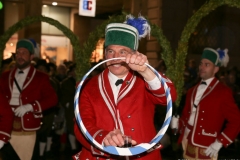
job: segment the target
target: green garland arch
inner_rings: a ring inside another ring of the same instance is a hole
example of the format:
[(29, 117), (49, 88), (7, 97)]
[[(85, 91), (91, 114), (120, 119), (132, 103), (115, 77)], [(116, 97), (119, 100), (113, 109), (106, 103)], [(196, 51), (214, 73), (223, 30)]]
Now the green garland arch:
[(224, 5), (227, 5), (231, 7), (236, 7), (240, 9), (240, 1), (238, 0), (210, 0), (203, 5), (188, 21), (181, 35), (181, 38), (178, 44), (178, 47), (176, 51), (175, 67), (173, 80), (175, 84), (177, 90), (178, 96), (176, 103), (176, 106), (180, 106), (179, 105), (181, 99), (182, 91), (184, 83), (183, 77), (185, 61), (188, 49), (188, 42), (191, 35), (195, 30), (195, 29), (203, 17), (207, 16), (210, 12), (214, 11), (217, 8)]

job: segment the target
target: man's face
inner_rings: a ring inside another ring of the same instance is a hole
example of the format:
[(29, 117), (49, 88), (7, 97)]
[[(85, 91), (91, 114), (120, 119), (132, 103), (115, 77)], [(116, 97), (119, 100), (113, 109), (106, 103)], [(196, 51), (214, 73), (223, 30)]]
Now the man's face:
[(206, 59), (202, 59), (199, 66), (199, 76), (204, 80), (206, 80), (215, 76), (216, 72), (217, 73), (219, 69), (219, 67), (215, 66), (210, 60)]
[(33, 55), (31, 54), (30, 53), (26, 48), (18, 48), (16, 51), (16, 66), (20, 69), (24, 69), (28, 67), (29, 66), (30, 66), (32, 58), (33, 58)]
[[(105, 49), (105, 53), (106, 59), (116, 58), (119, 57), (125, 57), (129, 54), (133, 54), (133, 51), (129, 48), (124, 46), (116, 45), (110, 45)], [(112, 60), (107, 62), (107, 66), (111, 72), (112, 73), (118, 77), (121, 78), (128, 74), (129, 70), (129, 68), (126, 63), (122, 60)]]

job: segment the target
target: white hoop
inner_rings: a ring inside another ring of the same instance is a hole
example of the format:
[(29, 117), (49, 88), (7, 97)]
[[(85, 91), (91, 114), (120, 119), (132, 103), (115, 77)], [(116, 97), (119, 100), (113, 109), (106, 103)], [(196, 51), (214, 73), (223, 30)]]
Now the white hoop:
[(125, 57), (119, 57), (117, 58), (107, 59), (96, 65), (87, 72), (82, 79), (77, 88), (75, 93), (74, 102), (74, 111), (76, 119), (78, 125), (85, 137), (99, 149), (110, 154), (122, 156), (130, 156), (137, 155), (150, 150), (153, 150), (154, 146), (158, 144), (162, 137), (165, 133), (166, 132), (171, 120), (172, 114), (172, 101), (169, 87), (167, 85), (164, 78), (151, 66), (149, 64), (145, 63), (145, 65), (152, 70), (159, 79), (161, 82), (162, 86), (164, 86), (165, 93), (167, 100), (167, 108), (165, 120), (161, 128), (155, 137), (148, 143), (142, 143), (132, 147), (128, 148), (123, 148), (112, 146), (104, 146), (100, 144), (96, 141), (93, 138), (86, 129), (81, 118), (79, 108), (79, 97), (82, 86), (84, 82), (90, 73), (96, 68), (102, 64), (109, 61), (114, 60), (121, 59), (125, 59)]

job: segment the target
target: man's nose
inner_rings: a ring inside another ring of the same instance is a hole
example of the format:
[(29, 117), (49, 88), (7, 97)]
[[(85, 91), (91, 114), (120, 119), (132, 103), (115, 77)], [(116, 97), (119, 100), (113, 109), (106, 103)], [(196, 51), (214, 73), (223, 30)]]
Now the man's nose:
[(205, 66), (204, 68), (204, 65), (200, 65), (202, 66), (199, 66), (199, 70), (204, 70)]
[(114, 53), (114, 58), (120, 57), (120, 54), (117, 52)]
[(22, 57), (23, 55), (23, 53), (22, 52), (18, 52), (16, 55), (16, 57)]

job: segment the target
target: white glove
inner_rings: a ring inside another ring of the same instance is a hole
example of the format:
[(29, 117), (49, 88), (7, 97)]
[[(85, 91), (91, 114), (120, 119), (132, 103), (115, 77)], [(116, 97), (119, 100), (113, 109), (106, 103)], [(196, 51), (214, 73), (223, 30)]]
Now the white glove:
[(171, 120), (170, 127), (173, 129), (178, 129), (179, 123), (179, 115), (176, 116), (178, 117), (174, 116), (173, 116)]
[(207, 157), (208, 156), (212, 157), (214, 157), (212, 156), (217, 157), (218, 152), (223, 145), (222, 144), (222, 143), (217, 140), (215, 140), (215, 142), (210, 145), (205, 151)]
[(5, 142), (1, 140), (0, 141), (0, 149), (4, 146)]
[(26, 113), (30, 111), (33, 111), (33, 108), (31, 104), (27, 104), (25, 105), (19, 106), (19, 107), (15, 109), (14, 114), (15, 112), (15, 116), (21, 117)]

